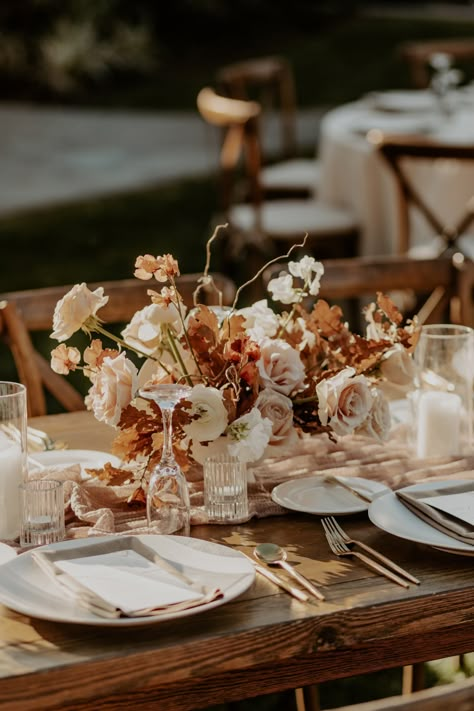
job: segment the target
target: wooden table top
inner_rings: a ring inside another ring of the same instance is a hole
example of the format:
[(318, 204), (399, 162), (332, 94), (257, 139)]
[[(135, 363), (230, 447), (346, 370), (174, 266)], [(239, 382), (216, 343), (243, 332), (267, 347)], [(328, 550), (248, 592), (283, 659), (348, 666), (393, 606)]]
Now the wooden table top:
[[(169, 711), (192, 709), (339, 678), (472, 651), (474, 647), (474, 575), (472, 558), (450, 554), (394, 537), (375, 528), (364, 513), (347, 518), (347, 527), (354, 536), (370, 543), (416, 575), (422, 583), (407, 590), (375, 574), (352, 560), (337, 559), (329, 552), (317, 515), (291, 514), (233, 526), (193, 526), (192, 536), (235, 546), (249, 553), (257, 542), (272, 541), (289, 547), (291, 561), (300, 564), (298, 569), (324, 588), (325, 602), (301, 603), (259, 576), (247, 593), (221, 607), (174, 621), (158, 622), (152, 626), (115, 629), (49, 622), (20, 615), (0, 605), (0, 705), (1, 711), (114, 709), (165, 708)], [(37, 418), (33, 424), (46, 430), (51, 436), (67, 440), (71, 448), (108, 449), (114, 432), (96, 422), (88, 412)]]

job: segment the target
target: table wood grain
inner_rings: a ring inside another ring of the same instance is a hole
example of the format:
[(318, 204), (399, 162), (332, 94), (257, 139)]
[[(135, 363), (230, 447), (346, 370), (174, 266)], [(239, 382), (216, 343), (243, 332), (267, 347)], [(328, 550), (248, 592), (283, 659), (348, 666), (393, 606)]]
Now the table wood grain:
[[(115, 629), (56, 623), (29, 618), (0, 606), (0, 709), (4, 711), (120, 709), (165, 709), (169, 711), (184, 711), (301, 686), (472, 651), (474, 647), (474, 559), (451, 554), (396, 538), (376, 529), (363, 514), (350, 517), (350, 532), (393, 558), (421, 580), (421, 585), (404, 589), (350, 561), (336, 559), (330, 554), (317, 516), (294, 514), (233, 526), (194, 526), (192, 536), (235, 546), (248, 553), (256, 542), (270, 541), (289, 546), (291, 560), (316, 583), (322, 585), (327, 599), (323, 602), (300, 603), (259, 576), (247, 592), (232, 602), (205, 613), (140, 628)], [(33, 424), (70, 443), (71, 448), (108, 449), (114, 432), (94, 420), (88, 412), (37, 418)]]

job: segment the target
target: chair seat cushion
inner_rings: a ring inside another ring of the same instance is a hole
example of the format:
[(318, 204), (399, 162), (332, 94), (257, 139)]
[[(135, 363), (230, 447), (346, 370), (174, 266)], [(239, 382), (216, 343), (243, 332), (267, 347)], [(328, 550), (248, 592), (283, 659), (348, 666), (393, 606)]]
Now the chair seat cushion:
[[(294, 235), (303, 235), (307, 232), (311, 236), (329, 236), (348, 233), (358, 230), (358, 225), (352, 213), (346, 209), (332, 206), (318, 200), (277, 200), (265, 202), (261, 208), (261, 229), (269, 237), (276, 239), (284, 239)], [(239, 204), (232, 207), (229, 214), (229, 221), (233, 227), (244, 232), (254, 230), (256, 223), (256, 212), (254, 207), (248, 204)]]
[(316, 193), (319, 187), (321, 170), (319, 161), (315, 159), (309, 159), (299, 158), (279, 162), (272, 165), (267, 166), (262, 169), (260, 176), (262, 187), (268, 190), (301, 190), (307, 190), (311, 193)]

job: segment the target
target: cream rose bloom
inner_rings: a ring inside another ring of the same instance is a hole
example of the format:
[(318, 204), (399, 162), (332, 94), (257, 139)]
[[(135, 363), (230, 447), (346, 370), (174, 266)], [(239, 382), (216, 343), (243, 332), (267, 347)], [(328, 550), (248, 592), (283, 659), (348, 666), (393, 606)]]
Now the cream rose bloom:
[(372, 388), (373, 400), (372, 407), (365, 421), (355, 430), (359, 434), (365, 434), (376, 439), (383, 441), (388, 438), (391, 427), (391, 417), (388, 402), (384, 396), (377, 388)]
[(86, 400), (88, 409), (92, 409), (96, 418), (113, 426), (118, 424), (123, 410), (131, 401), (135, 397), (138, 385), (138, 372), (136, 366), (126, 357), (124, 352), (115, 358), (105, 357), (100, 372), (98, 372), (93, 385), (90, 390)]
[(347, 367), (334, 376), (321, 381), (316, 385), (316, 392), (318, 399), (318, 415), (323, 426), (329, 425), (334, 432), (339, 435), (351, 434), (367, 417), (372, 407), (373, 397), (368, 380), (362, 375), (355, 375), (355, 368)]
[(162, 326), (165, 324), (172, 326), (179, 334), (181, 327), (178, 310), (173, 303), (166, 307), (152, 303), (135, 313), (131, 321), (122, 332), (122, 336), (125, 341), (130, 347), (135, 348), (150, 356), (155, 354), (159, 351), (162, 344)]
[(97, 311), (108, 302), (109, 297), (104, 295), (104, 291), (103, 287), (98, 287), (94, 292), (90, 291), (85, 283), (81, 283), (74, 286), (56, 305), (53, 317), (53, 332), (50, 337), (62, 342), (66, 340), (70, 337), (77, 331), (87, 326), (88, 319), (96, 316)]
[(415, 366), (411, 356), (401, 344), (395, 344), (384, 356), (380, 365), (380, 370), (383, 377), (390, 383), (401, 386), (409, 386), (413, 384), (415, 375)]
[(194, 441), (205, 442), (214, 440), (220, 436), (226, 428), (228, 423), (228, 415), (224, 403), (221, 391), (216, 388), (206, 386), (202, 384), (197, 384), (186, 399), (192, 403), (191, 415), (199, 417), (193, 420), (190, 424), (184, 427), (186, 434)]
[(269, 447), (281, 450), (289, 448), (296, 443), (299, 439), (293, 424), (293, 406), (292, 402), (288, 397), (277, 391), (270, 388), (266, 388), (260, 392), (255, 404), (262, 416), (268, 419), (272, 424), (272, 431), (268, 445)]
[(270, 387), (285, 395), (290, 395), (294, 390), (302, 389), (305, 379), (305, 370), (299, 354), (296, 350), (285, 341), (281, 339), (270, 339), (266, 338), (260, 344), (261, 356), (257, 363), (260, 379), (264, 387)]

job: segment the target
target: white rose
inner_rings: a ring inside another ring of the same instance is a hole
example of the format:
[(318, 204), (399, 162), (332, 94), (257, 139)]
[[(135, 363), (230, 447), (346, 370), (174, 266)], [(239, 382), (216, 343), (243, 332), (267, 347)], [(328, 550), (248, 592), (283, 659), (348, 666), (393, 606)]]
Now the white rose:
[(240, 309), (237, 313), (245, 318), (244, 327), (248, 335), (258, 343), (265, 337), (273, 337), (277, 332), (279, 325), (279, 321), (278, 317), (275, 313), (268, 305), (266, 299), (263, 299), (246, 308)]
[(411, 356), (401, 344), (395, 344), (384, 356), (380, 365), (380, 370), (383, 377), (391, 383), (402, 386), (408, 386), (413, 384), (415, 373), (415, 366)]
[(355, 368), (347, 367), (332, 377), (321, 381), (317, 384), (316, 389), (318, 400), (318, 413), (322, 426), (329, 425), (334, 432), (339, 435), (345, 435), (350, 433), (366, 419), (372, 407), (373, 397), (369, 383), (363, 375), (355, 376)]
[(261, 381), (265, 387), (270, 387), (286, 395), (303, 386), (305, 378), (305, 371), (299, 353), (285, 341), (281, 339), (265, 339), (260, 343), (261, 357), (257, 362), (257, 366)]
[(98, 310), (108, 302), (108, 296), (104, 296), (104, 291), (103, 287), (98, 287), (94, 292), (90, 291), (85, 283), (81, 283), (74, 286), (56, 305), (53, 317), (53, 332), (50, 337), (62, 342), (66, 340), (76, 332), (85, 326), (89, 318), (95, 316)]
[(186, 399), (192, 403), (191, 415), (198, 415), (198, 418), (194, 420), (188, 425), (184, 427), (186, 433), (193, 441), (206, 442), (216, 439), (223, 433), (227, 426), (228, 420), (228, 415), (224, 403), (221, 391), (216, 388), (199, 384), (194, 387), (189, 395)]
[(362, 434), (366, 434), (369, 436), (383, 441), (387, 439), (391, 428), (391, 419), (389, 406), (387, 401), (383, 394), (377, 388), (372, 389), (373, 397), (373, 402), (372, 407), (366, 419), (359, 428), (355, 432)]
[(272, 295), (273, 300), (278, 301), (284, 304), (290, 304), (298, 301), (300, 297), (298, 291), (293, 288), (293, 277), (289, 274), (282, 274), (282, 275), (269, 281), (267, 288)]
[(148, 355), (152, 355), (159, 351), (162, 341), (162, 327), (164, 323), (170, 325), (179, 331), (180, 329), (179, 312), (175, 305), (171, 304), (166, 307), (152, 303), (135, 313), (131, 321), (122, 332), (122, 337), (128, 345), (141, 351)]
[(126, 357), (124, 352), (115, 358), (105, 357), (102, 366), (96, 377), (87, 397), (88, 408), (93, 410), (95, 416), (98, 420), (114, 426), (119, 422), (123, 409), (128, 406), (135, 396), (138, 385), (138, 372), (136, 366)]

